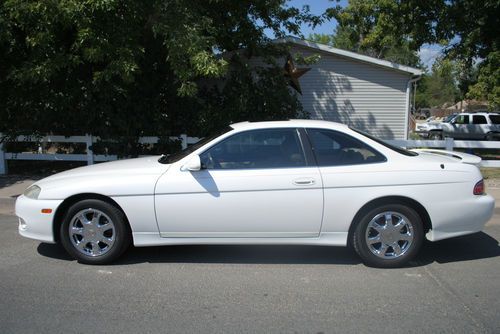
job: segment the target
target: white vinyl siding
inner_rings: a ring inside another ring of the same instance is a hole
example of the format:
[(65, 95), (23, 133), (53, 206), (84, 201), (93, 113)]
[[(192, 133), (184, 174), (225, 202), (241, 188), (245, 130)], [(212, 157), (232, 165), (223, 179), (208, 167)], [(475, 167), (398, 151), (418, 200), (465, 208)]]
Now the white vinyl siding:
[(353, 59), (343, 57), (319, 50), (312, 49), (300, 46), (293, 46), (292, 53), (300, 53), (305, 56), (316, 54), (320, 55), (321, 59), (313, 65), (297, 65), (298, 68), (311, 67), (310, 71), (303, 75), (299, 80), (303, 95), (299, 97), (305, 111), (309, 113), (311, 119), (319, 119), (340, 122), (368, 132), (383, 139), (405, 139), (406, 93), (407, 83), (412, 78), (410, 74)]

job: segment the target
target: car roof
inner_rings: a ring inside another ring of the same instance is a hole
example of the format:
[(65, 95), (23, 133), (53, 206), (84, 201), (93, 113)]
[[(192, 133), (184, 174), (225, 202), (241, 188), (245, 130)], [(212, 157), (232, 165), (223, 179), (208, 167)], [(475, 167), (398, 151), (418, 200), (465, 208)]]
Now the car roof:
[(320, 128), (339, 129), (339, 130), (347, 128), (347, 125), (341, 123), (319, 120), (292, 119), (291, 120), (281, 121), (274, 121), (252, 122), (243, 122), (235, 123), (230, 125), (233, 129), (238, 130), (262, 129), (269, 128), (284, 128), (297, 127)]
[(463, 112), (465, 113), (460, 113), (460, 115), (499, 115), (498, 113), (494, 112)]

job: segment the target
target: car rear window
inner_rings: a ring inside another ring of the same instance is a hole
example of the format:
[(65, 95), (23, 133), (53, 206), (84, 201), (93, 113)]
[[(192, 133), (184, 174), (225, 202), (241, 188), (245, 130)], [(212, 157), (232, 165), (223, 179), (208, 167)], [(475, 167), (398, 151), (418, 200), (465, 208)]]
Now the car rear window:
[(404, 148), (392, 145), (386, 142), (367, 133), (355, 128), (349, 127), (352, 130), (376, 142), (394, 151), (403, 155), (410, 156), (418, 156), (418, 153), (404, 149)]
[(491, 115), (489, 116), (492, 123), (495, 124), (500, 124), (500, 115)]

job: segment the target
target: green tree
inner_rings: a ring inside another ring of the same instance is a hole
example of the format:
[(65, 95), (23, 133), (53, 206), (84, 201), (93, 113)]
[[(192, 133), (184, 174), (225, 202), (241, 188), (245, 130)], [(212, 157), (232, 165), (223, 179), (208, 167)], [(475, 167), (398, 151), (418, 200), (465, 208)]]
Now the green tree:
[[(336, 35), (344, 41), (357, 41), (357, 49), (362, 50), (373, 50), (374, 54), (383, 54), (384, 48), (396, 46), (413, 52), (419, 50), (422, 45), (426, 43), (433, 44), (438, 43), (444, 46), (444, 53), (448, 59), (455, 61), (461, 66), (458, 79), (461, 93), (463, 97), (476, 78), (475, 62), (479, 59), (489, 59), (490, 53), (499, 51), (500, 37), (500, 0), (477, 1), (473, 0), (434, 0), (430, 1), (414, 0), (397, 1), (393, 0), (350, 0), (346, 7), (334, 6), (326, 11), (325, 16), (338, 21), (339, 27)], [(494, 62), (490, 59), (482, 65), (484, 75), (478, 77), (478, 84), (470, 96), (482, 96), (487, 98), (492, 104), (496, 103), (494, 99), (495, 94), (485, 94), (486, 87), (494, 91), (496, 86), (492, 88), (491, 75), (496, 72), (487, 65)]]
[(447, 59), (440, 58), (433, 64), (432, 73), (423, 75), (421, 80), (417, 83), (416, 108), (442, 107), (446, 103), (454, 103), (460, 97), (460, 92), (457, 86), (456, 77), (456, 63)]
[(500, 0), (487, 0), (479, 2), (474, 0), (434, 0), (430, 1), (412, 0), (401, 1), (387, 0), (350, 0), (348, 5), (344, 8), (338, 6), (328, 9), (325, 14), (329, 17), (337, 20), (340, 25), (355, 26), (359, 33), (362, 45), (380, 47), (396, 36), (407, 40), (411, 50), (418, 50), (424, 43), (440, 43), (446, 46), (448, 53), (452, 53), (454, 57), (462, 58), (471, 61), (476, 57), (484, 58), (491, 52), (498, 49), (500, 39), (499, 30), (500, 17), (498, 13), (500, 6)]
[(137, 137), (143, 135), (177, 135), (184, 132), (194, 135), (204, 134), (208, 117), (226, 122), (230, 119), (222, 115), (228, 108), (212, 108), (212, 114), (208, 115), (203, 111), (206, 103), (217, 105), (213, 100), (230, 101), (237, 95), (245, 96), (253, 102), (239, 105), (230, 120), (242, 120), (261, 99), (265, 101), (276, 100), (269, 107), (257, 109), (260, 114), (256, 118), (294, 117), (301, 109), (295, 95), (287, 88), (285, 80), (278, 80), (277, 71), (262, 72), (259, 77), (267, 86), (267, 90), (254, 95), (253, 85), (242, 86), (239, 92), (227, 89), (216, 92), (216, 96), (208, 98), (205, 87), (215, 80), (223, 81), (238, 76), (237, 71), (248, 71), (225, 55), (244, 49), (247, 58), (272, 55), (283, 56), (289, 51), (284, 47), (271, 45), (264, 31), (270, 31), (277, 37), (300, 33), (299, 28), (302, 22), (318, 23), (320, 19), (310, 14), (307, 7), (300, 9), (286, 6), (286, 0), (171, 0), (167, 1), (103, 0), (7, 0), (0, 3), (0, 132), (12, 135), (31, 132), (64, 134), (91, 133), (106, 138), (118, 138), (123, 144), (124, 152), (135, 154), (138, 148)]
[(389, 12), (397, 10), (397, 5), (395, 1), (363, 0), (351, 0), (345, 8), (338, 6), (327, 11), (326, 16), (337, 21), (338, 25), (332, 35), (324, 35), (314, 34), (309, 36), (309, 39), (319, 43), (328, 44), (335, 47), (411, 66), (420, 66), (417, 50), (413, 48), (408, 35), (404, 34), (393, 24), (388, 21), (387, 16)]
[(488, 100), (490, 103), (490, 108), (497, 111), (500, 107), (500, 51), (495, 52), (491, 52), (488, 56), (479, 66), (478, 80), (477, 83), (471, 86), (468, 93), (467, 97), (483, 100)]

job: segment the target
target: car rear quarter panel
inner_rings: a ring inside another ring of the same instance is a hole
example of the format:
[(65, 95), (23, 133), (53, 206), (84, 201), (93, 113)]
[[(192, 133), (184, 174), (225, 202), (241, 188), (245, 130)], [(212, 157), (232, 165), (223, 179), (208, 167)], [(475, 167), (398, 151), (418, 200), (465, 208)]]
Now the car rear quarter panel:
[[(355, 216), (364, 205), (374, 200), (392, 196), (401, 196), (419, 202), (429, 214), (434, 231), (470, 231), (471, 221), (477, 218), (478, 212), (473, 208), (482, 208), (482, 196), (473, 195), (473, 186), (482, 178), (479, 170), (474, 166), (456, 163), (450, 163), (444, 164), (444, 169), (437, 163), (416, 163), (414, 167), (406, 163), (384, 163), (380, 164), (321, 168), (324, 186), (324, 216), (322, 226), (322, 232), (342, 232), (348, 230)], [(490, 217), (479, 217), (486, 220)]]

